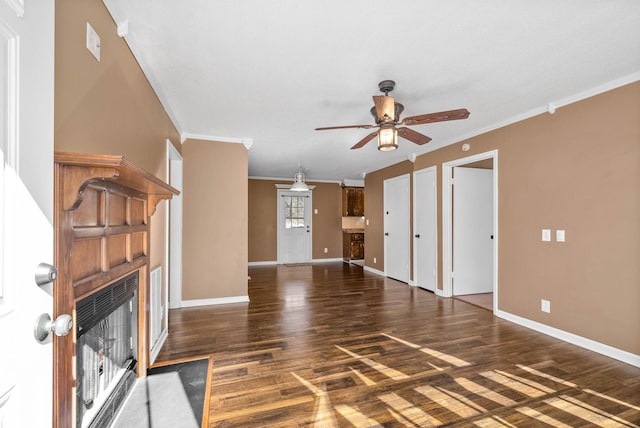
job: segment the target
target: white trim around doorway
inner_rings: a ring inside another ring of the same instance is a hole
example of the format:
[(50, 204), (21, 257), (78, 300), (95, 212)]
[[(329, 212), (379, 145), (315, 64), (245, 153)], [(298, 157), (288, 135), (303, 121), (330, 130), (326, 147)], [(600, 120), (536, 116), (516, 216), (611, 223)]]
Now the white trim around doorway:
[(493, 261), (493, 306), (494, 314), (498, 309), (498, 246), (499, 242), (498, 225), (498, 150), (494, 150), (487, 152), (478, 154), (458, 159), (448, 162), (442, 164), (442, 256), (443, 290), (436, 289), (436, 294), (445, 297), (452, 297), (453, 293), (452, 272), (453, 256), (452, 229), (453, 225), (452, 212), (452, 203), (453, 199), (452, 186), (452, 170), (454, 167), (461, 166), (474, 162), (489, 159), (493, 159), (493, 227), (494, 234)]

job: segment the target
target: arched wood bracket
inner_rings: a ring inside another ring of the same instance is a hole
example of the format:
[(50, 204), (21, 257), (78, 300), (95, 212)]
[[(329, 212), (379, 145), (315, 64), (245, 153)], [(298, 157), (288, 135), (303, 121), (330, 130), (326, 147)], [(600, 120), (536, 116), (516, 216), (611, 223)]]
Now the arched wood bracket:
[(55, 152), (54, 159), (57, 166), (56, 173), (62, 175), (62, 207), (65, 211), (76, 209), (82, 201), (83, 191), (88, 185), (102, 180), (109, 181), (121, 186), (135, 190), (147, 196), (147, 212), (150, 217), (155, 211), (158, 203), (162, 200), (168, 200), (180, 192), (145, 170), (121, 156), (85, 154), (62, 152)]
[(161, 200), (169, 200), (173, 197), (171, 195), (159, 194), (149, 194), (148, 196), (147, 203), (148, 215), (151, 216), (155, 213), (157, 206)]

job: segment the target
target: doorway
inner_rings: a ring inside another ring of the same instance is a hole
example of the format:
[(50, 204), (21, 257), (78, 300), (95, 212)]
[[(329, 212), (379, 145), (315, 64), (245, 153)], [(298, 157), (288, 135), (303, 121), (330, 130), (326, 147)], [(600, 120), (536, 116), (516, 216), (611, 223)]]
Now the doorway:
[(460, 299), (479, 301), (473, 303), (496, 311), (498, 299), (497, 266), (498, 242), (498, 154), (497, 150), (460, 159), (443, 164), (443, 296), (466, 296)]
[(409, 283), (410, 263), (410, 177), (408, 173), (391, 179), (384, 180), (383, 194), (384, 216), (384, 257), (385, 275), (394, 279), (404, 282)]
[(278, 190), (278, 237), (277, 241), (278, 263), (281, 264), (310, 262), (312, 258), (312, 225), (311, 219), (312, 195), (311, 191), (296, 191)]
[(415, 285), (433, 292), (437, 292), (437, 205), (436, 182), (436, 166), (414, 172), (414, 187), (413, 200), (414, 214), (413, 219), (414, 225), (413, 280)]
[(166, 249), (166, 259), (165, 266), (167, 266), (168, 272), (166, 276), (168, 284), (168, 307), (173, 309), (182, 307), (182, 207), (182, 200), (183, 160), (182, 156), (169, 140), (167, 140), (167, 175), (170, 185), (181, 192), (179, 195), (175, 195), (169, 203), (169, 213), (166, 226), (167, 230), (166, 236), (170, 237)]

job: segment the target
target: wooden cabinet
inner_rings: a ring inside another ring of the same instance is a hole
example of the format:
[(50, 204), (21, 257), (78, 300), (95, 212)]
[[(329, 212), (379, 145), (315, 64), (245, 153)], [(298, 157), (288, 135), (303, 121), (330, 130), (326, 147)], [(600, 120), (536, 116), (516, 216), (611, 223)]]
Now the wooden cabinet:
[(364, 232), (355, 232), (343, 231), (343, 257), (345, 261), (356, 260), (360, 260), (364, 259)]
[(344, 187), (342, 194), (342, 216), (364, 216), (364, 188), (358, 187)]

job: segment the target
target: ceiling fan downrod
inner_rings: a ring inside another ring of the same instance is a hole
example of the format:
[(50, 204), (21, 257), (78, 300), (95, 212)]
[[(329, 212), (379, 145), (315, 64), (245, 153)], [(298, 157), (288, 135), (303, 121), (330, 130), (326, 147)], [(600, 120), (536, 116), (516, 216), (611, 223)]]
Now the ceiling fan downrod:
[(395, 86), (395, 81), (391, 80), (384, 80), (378, 83), (380, 91), (384, 93), (387, 97), (389, 92), (392, 92)]

